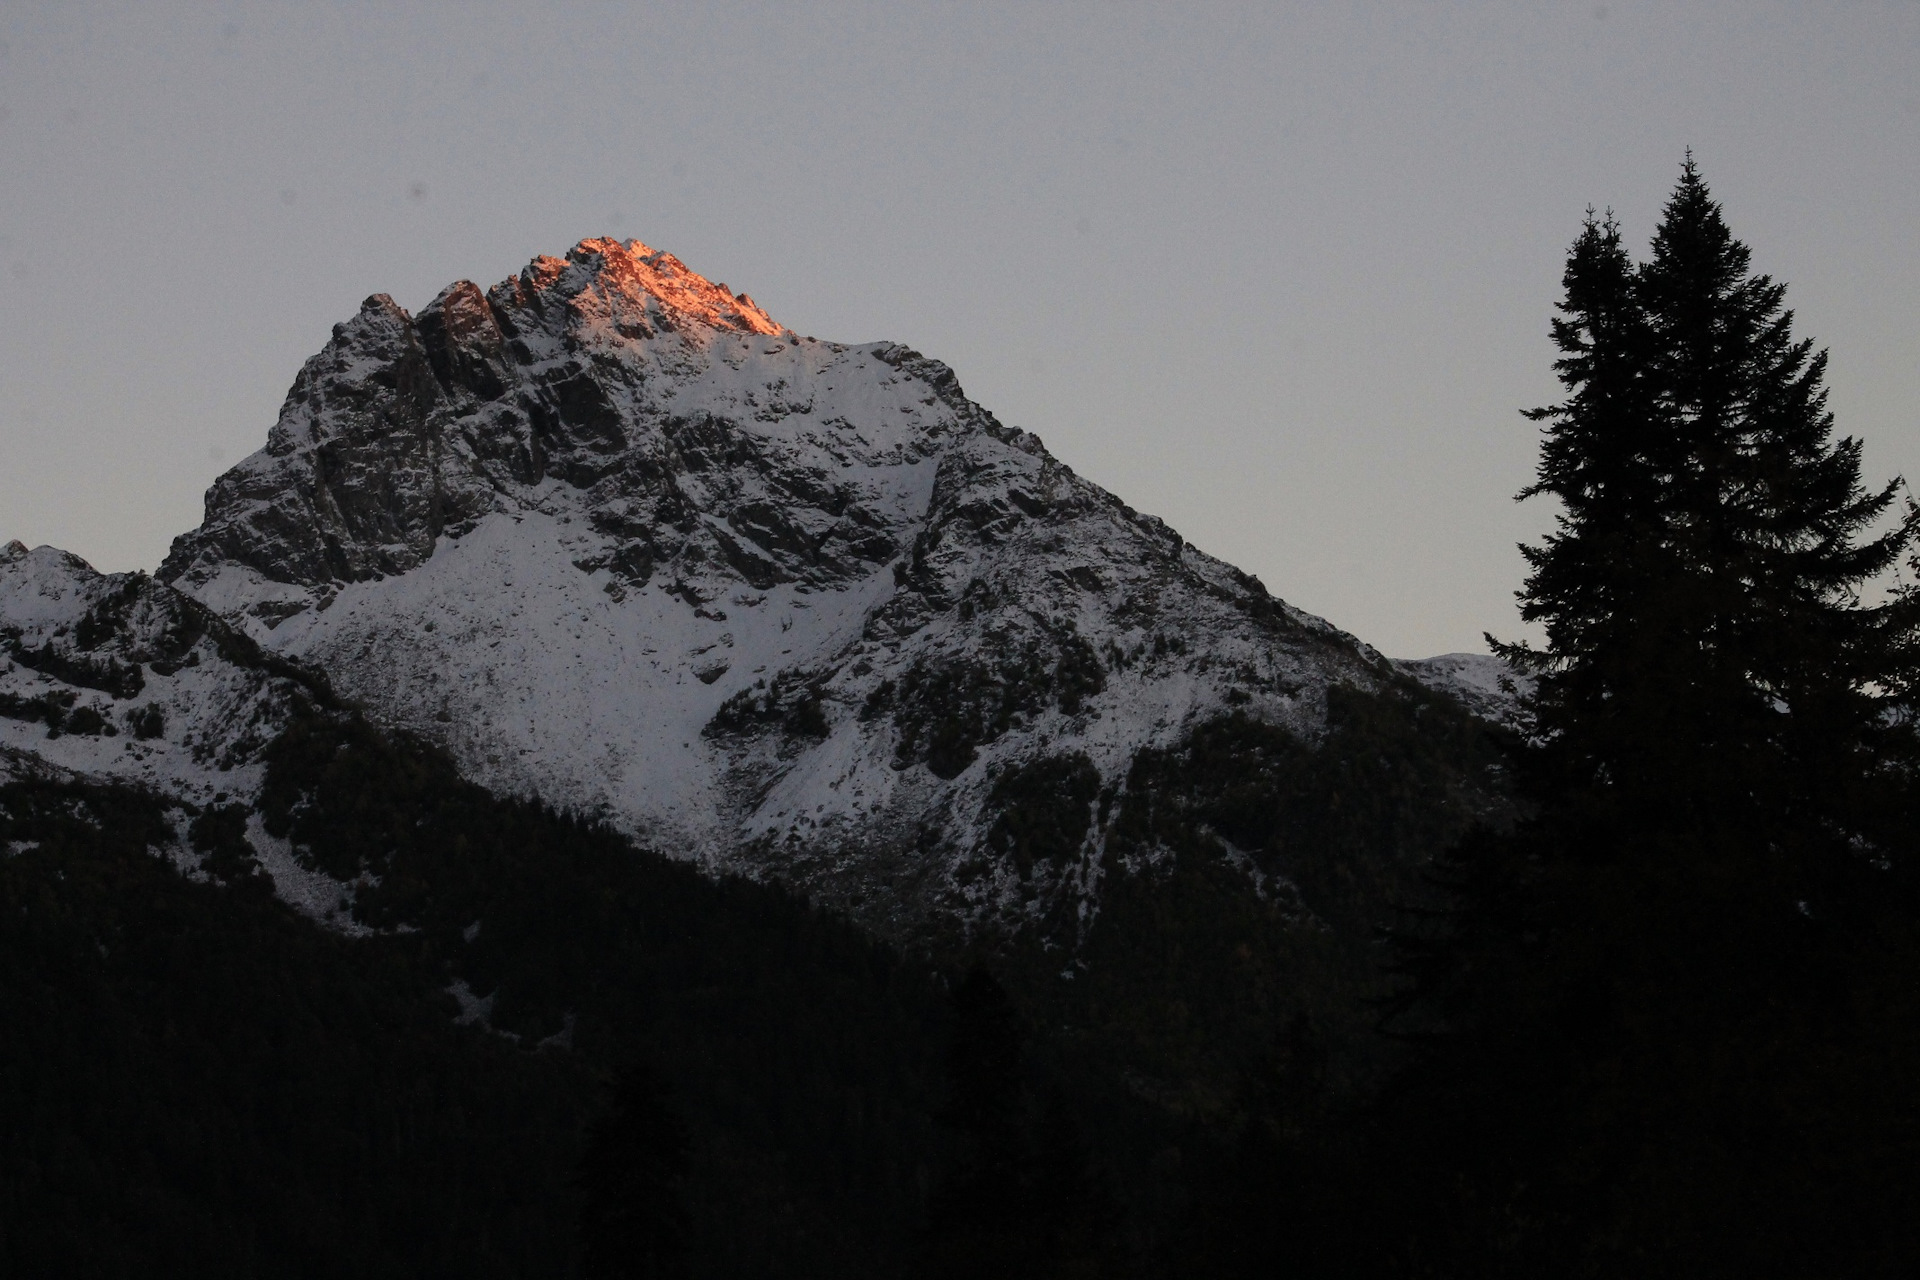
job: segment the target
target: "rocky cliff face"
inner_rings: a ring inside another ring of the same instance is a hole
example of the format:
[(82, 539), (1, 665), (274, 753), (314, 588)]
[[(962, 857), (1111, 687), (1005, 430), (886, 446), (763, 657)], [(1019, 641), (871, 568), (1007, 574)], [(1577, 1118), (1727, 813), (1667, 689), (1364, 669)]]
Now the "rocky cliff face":
[[(606, 817), (671, 853), (790, 880), (889, 929), (928, 916), (1020, 915), (1095, 895), (1105, 819), (1141, 749), (1172, 745), (1198, 724), (1233, 711), (1314, 737), (1330, 685), (1382, 688), (1397, 676), (1376, 654), (1092, 484), (966, 397), (949, 368), (898, 345), (825, 343), (782, 328), (751, 302), (639, 243), (590, 239), (487, 290), (454, 283), (416, 317), (377, 295), (300, 372), (266, 446), (215, 483), (203, 527), (179, 538), (159, 574), (271, 649), (314, 665), (379, 718), (445, 743), (470, 777)], [(1043, 777), (1083, 811), (1076, 855), (1036, 868), (1008, 855), (993, 835), (1009, 794)]]
[[(263, 451), (223, 476), (209, 494), (205, 526), (179, 539), (160, 576), (198, 581), (228, 565), (246, 566), (276, 582), (310, 584), (359, 581), (404, 572), (425, 563), (442, 534), (465, 532), (475, 520), (550, 479), (599, 493), (602, 508), (624, 496), (678, 519), (657, 458), (629, 449), (622, 424), (643, 410), (645, 380), (685, 373), (712, 333), (762, 337), (778, 331), (755, 305), (689, 273), (671, 255), (596, 240), (579, 246), (567, 261), (542, 257), (487, 296), (465, 281), (448, 288), (415, 321), (383, 294), (370, 298), (301, 371)], [(649, 345), (669, 357), (648, 368), (615, 368), (629, 343), (664, 335), (673, 340)]]

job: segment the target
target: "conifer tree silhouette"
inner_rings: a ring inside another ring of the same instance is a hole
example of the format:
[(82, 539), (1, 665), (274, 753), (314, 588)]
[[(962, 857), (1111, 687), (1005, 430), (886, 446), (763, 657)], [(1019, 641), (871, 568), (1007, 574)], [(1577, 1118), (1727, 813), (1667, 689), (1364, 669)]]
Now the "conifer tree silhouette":
[(1915, 1188), (1915, 1132), (1882, 1122), (1915, 1109), (1916, 964), (1914, 679), (1920, 598), (1900, 589), (1873, 603), (1861, 594), (1914, 550), (1917, 513), (1895, 509), (1899, 482), (1863, 489), (1859, 442), (1835, 438), (1823, 383), (1827, 358), (1794, 335), (1782, 285), (1755, 273), (1689, 155), (1643, 267), (1632, 267), (1614, 222), (1589, 219), (1569, 258), (1555, 339), (1566, 400), (1532, 414), (1544, 427), (1538, 481), (1523, 494), (1560, 502), (1555, 529), (1528, 557), (1521, 615), (1542, 628), (1544, 645), (1495, 647), (1534, 677), (1529, 743), (1514, 764), (1528, 816), (1511, 833), (1477, 832), (1456, 849), (1438, 876), (1454, 900), (1436, 928), (1401, 929), (1395, 954), (1409, 983), (1398, 1023), (1422, 1048), (1381, 1105), (1380, 1152), (1400, 1177), (1392, 1265), (1457, 1275), (1858, 1273), (1914, 1259), (1899, 1200)]

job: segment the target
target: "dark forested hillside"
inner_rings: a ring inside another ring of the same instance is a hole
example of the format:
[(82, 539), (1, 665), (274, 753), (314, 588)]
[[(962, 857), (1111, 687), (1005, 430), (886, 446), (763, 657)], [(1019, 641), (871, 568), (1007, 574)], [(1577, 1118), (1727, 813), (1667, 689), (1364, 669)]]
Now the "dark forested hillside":
[[(0, 893), (5, 915), (0, 1107), (0, 1270), (19, 1275), (570, 1275), (578, 1247), (576, 1174), (587, 1127), (608, 1109), (614, 1080), (636, 1062), (668, 1083), (662, 1103), (695, 1137), (681, 1185), (696, 1275), (888, 1273), (920, 1211), (942, 1008), (925, 971), (772, 889), (713, 880), (533, 805), (499, 802), (454, 777), (441, 758), (395, 746), (352, 719), (315, 715), (280, 741), (270, 771), (268, 822), (287, 825), (330, 866), (373, 868), (364, 913), (386, 931), (357, 939), (322, 930), (281, 904), (216, 809), (188, 823), (203, 869), (191, 880), (157, 852), (179, 843), (164, 802), (125, 789), (18, 782), (0, 791)], [(485, 1002), (460, 1026), (453, 980)]]
[[(1308, 1015), (1341, 1062), (1338, 1088), (1349, 1092), (1381, 1064), (1359, 1011), (1376, 972), (1370, 929), (1421, 864), (1488, 804), (1486, 728), (1445, 701), (1409, 685), (1388, 694), (1341, 694), (1322, 744), (1233, 717), (1207, 727), (1181, 749), (1142, 758), (1127, 796), (1074, 806), (1106, 833), (1105, 906), (1076, 946), (1037, 936), (939, 941), (911, 961), (773, 887), (711, 878), (600, 828), (463, 783), (443, 755), (338, 710), (304, 704), (270, 746), (258, 808), (183, 805), (129, 788), (24, 780), (0, 789), (5, 964), (0, 1257), (11, 1273), (117, 1275), (566, 1275), (582, 1261), (582, 1209), (602, 1182), (668, 1187), (686, 1275), (914, 1275), (928, 1263), (929, 1225), (966, 1173), (952, 1129), (948, 986), (968, 963), (1001, 973), (1021, 1013), (1017, 1088), (1037, 1151), (1074, 1151), (1076, 1256), (1118, 1274), (1146, 1267), (1194, 1185), (1244, 1123), (1246, 1082), (1290, 1017)], [(275, 898), (248, 824), (355, 889), (355, 937), (319, 927)], [(1012, 783), (1004, 798), (1006, 836), (1042, 859), (1085, 832), (1058, 833), (1057, 789)], [(682, 1132), (688, 1141), (657, 1178), (588, 1152), (594, 1133)], [(622, 1095), (653, 1117), (620, 1122)]]
[(7, 979), (0, 993), (6, 1035), (0, 1073), (0, 1265), (9, 1275), (413, 1275), (439, 1263), (481, 1274), (516, 1274), (531, 1260), (568, 1251), (566, 1170), (596, 1088), (586, 1064), (564, 1055), (529, 1054), (478, 1029), (456, 1027), (436, 964), (412, 938), (350, 941), (321, 931), (274, 900), (263, 879), (236, 867), (232, 883), (191, 882), (150, 849), (174, 840), (158, 801), (123, 790), (17, 784), (0, 793), (8, 858), (0, 864), (0, 941)]

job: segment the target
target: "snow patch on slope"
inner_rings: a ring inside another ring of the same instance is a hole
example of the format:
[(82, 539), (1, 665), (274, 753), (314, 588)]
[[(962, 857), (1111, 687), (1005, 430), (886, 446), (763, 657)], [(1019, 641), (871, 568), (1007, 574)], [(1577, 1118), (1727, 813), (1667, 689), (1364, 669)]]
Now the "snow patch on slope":
[(369, 936), (373, 931), (352, 918), (353, 887), (304, 865), (289, 841), (266, 832), (260, 813), (249, 813), (245, 830), (246, 838), (262, 868), (272, 880), (276, 895), (302, 914), (335, 931), (351, 936)]

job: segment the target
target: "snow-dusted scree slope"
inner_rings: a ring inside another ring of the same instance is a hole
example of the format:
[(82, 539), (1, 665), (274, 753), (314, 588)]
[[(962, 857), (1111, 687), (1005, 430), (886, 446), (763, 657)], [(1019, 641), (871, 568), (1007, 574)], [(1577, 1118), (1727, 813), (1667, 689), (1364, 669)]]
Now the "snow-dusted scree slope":
[[(266, 446), (214, 484), (203, 527), (178, 539), (159, 573), (268, 647), (317, 667), (376, 716), (446, 744), (466, 773), (490, 787), (605, 816), (666, 852), (794, 882), (883, 926), (934, 913), (1019, 909), (1018, 877), (1006, 866), (979, 873), (996, 776), (1039, 758), (1084, 755), (1109, 793), (1123, 787), (1134, 754), (1231, 709), (1314, 734), (1330, 683), (1375, 687), (1395, 676), (1378, 655), (1093, 485), (965, 397), (949, 368), (896, 344), (843, 345), (795, 335), (752, 303), (643, 244), (598, 239), (533, 263), (490, 290), (456, 282), (415, 317), (375, 295), (299, 373)], [(1061, 874), (1092, 876), (1093, 856)]]
[(194, 803), (250, 800), (259, 789), (259, 752), (286, 723), (306, 676), (264, 655), (203, 606), (141, 574), (101, 575), (79, 558), (47, 546), (31, 551), (15, 541), (0, 548), (0, 780), (25, 772), (131, 783)]
[(1452, 653), (1424, 659), (1397, 660), (1394, 665), (1402, 672), (1429, 688), (1453, 698), (1474, 714), (1488, 721), (1517, 727), (1520, 723), (1521, 697), (1533, 688), (1532, 677), (1509, 666), (1499, 658), (1484, 654)]

